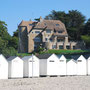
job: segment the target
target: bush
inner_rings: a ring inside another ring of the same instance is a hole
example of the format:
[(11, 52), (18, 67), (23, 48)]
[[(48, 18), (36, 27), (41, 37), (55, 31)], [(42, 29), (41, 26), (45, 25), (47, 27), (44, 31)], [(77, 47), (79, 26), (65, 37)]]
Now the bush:
[(12, 56), (16, 56), (17, 55), (17, 51), (12, 47), (8, 47), (10, 48), (5, 48), (2, 50), (2, 54), (7, 57)]

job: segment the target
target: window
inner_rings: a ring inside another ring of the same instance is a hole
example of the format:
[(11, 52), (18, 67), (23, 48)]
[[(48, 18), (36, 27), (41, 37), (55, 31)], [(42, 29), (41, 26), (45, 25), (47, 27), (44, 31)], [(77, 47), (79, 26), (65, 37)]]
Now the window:
[(37, 45), (35, 43), (34, 45), (34, 50), (38, 49), (37, 48)]
[(51, 33), (51, 30), (46, 30), (46, 33)]
[(35, 33), (39, 34), (41, 32), (39, 31), (35, 31)]
[(48, 41), (48, 38), (45, 38), (45, 41)]
[(36, 42), (41, 42), (41, 38), (39, 37), (35, 37), (34, 40)]
[(64, 62), (64, 60), (60, 60), (60, 62)]
[(58, 31), (58, 33), (62, 33), (62, 31)]
[(46, 23), (43, 24), (46, 25)]
[(29, 26), (35, 26), (33, 24), (29, 24)]
[(54, 62), (54, 60), (50, 60), (49, 62)]
[(63, 49), (63, 45), (59, 45), (59, 49)]
[(56, 45), (52, 45), (52, 49), (56, 49)]
[(52, 42), (53, 41), (50, 37), (50, 41)]
[(74, 45), (73, 48), (74, 49), (76, 49)]
[(78, 60), (78, 62), (82, 62), (82, 60)]
[(65, 41), (63, 39), (57, 39), (57, 42)]
[(66, 49), (70, 49), (70, 46), (66, 46)]
[(56, 24), (56, 26), (59, 26), (59, 24)]

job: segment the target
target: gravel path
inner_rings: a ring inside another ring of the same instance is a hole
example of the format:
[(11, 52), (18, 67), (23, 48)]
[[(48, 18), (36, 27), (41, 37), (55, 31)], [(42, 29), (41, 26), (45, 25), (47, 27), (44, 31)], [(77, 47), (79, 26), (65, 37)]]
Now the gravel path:
[(36, 78), (31, 78), (17, 79), (2, 80), (0, 80), (0, 90), (90, 90), (90, 76), (69, 76), (65, 77), (50, 77)]

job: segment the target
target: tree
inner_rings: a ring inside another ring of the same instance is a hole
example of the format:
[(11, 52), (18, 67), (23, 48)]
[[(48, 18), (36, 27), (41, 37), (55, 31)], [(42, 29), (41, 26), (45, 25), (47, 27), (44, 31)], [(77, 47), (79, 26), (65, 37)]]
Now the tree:
[(4, 40), (8, 41), (11, 37), (8, 32), (7, 29), (7, 25), (4, 21), (0, 21), (0, 37)]
[(67, 24), (69, 19), (67, 14), (63, 11), (57, 11), (53, 10), (51, 13), (51, 14), (48, 15), (44, 18), (47, 20), (59, 20), (62, 21), (67, 27)]
[(86, 44), (87, 49), (89, 47), (90, 49), (90, 36), (86, 35), (84, 35), (83, 34), (82, 39)]
[(13, 37), (18, 37), (18, 34), (19, 30), (18, 29), (14, 32), (13, 33)]
[(90, 19), (88, 19), (88, 20), (85, 25), (85, 27), (84, 25), (83, 35), (90, 35)]
[(40, 22), (40, 18), (36, 18), (33, 20), (37, 20), (35, 21)]
[[(6, 56), (16, 55), (17, 51), (15, 49), (17, 48), (16, 44), (17, 46), (17, 38), (14, 37), (14, 38), (10, 36), (7, 30), (7, 25), (4, 21), (0, 21), (0, 53), (1, 53)], [(17, 36), (16, 33), (15, 35)], [(13, 43), (10, 43), (11, 42)]]
[(82, 32), (81, 34), (82, 30), (83, 25), (84, 27), (85, 21), (85, 16), (80, 12), (76, 10), (72, 10), (67, 13), (66, 13), (63, 11), (56, 11), (54, 9), (51, 13), (51, 14), (48, 15), (44, 18), (47, 19), (58, 20), (62, 21), (65, 25), (69, 36), (69, 39), (76, 40), (80, 40), (81, 38), (81, 36)]
[(9, 42), (9, 46), (14, 48), (14, 49), (18, 50), (18, 40), (19, 42), (18, 34), (19, 30), (17, 29), (14, 33), (13, 31), (13, 35), (10, 41)]

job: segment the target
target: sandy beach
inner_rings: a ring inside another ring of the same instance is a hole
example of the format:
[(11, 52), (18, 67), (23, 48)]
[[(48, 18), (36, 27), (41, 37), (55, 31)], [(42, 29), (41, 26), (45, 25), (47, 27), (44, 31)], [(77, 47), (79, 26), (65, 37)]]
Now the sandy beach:
[(35, 78), (31, 78), (17, 79), (0, 80), (0, 90), (90, 90), (90, 76), (68, 76), (66, 77), (49, 77)]

